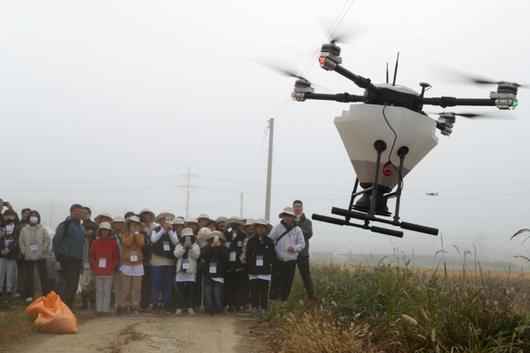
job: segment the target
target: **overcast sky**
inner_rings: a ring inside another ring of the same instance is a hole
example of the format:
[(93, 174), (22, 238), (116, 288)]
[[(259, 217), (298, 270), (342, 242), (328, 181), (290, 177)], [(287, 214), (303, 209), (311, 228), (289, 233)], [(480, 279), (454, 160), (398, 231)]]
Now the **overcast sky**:
[[(266, 127), (268, 118), (275, 118), (272, 218), (295, 198), (305, 200), (306, 212), (328, 214), (332, 206), (346, 206), (356, 176), (332, 120), (349, 106), (333, 102), (288, 102), (293, 81), (259, 65), (256, 61), (273, 61), (308, 73), (308, 77), (329, 92), (362, 92), (337, 74), (319, 69), (312, 54), (326, 39), (326, 32), (351, 1), (318, 1), (74, 1), (5, 1), (0, 2), (0, 120), (3, 155), (0, 176), (0, 196), (17, 207), (39, 208), (47, 222), (55, 224), (66, 216), (67, 205), (77, 201), (99, 211), (121, 212), (146, 208), (185, 214), (187, 167), (191, 167), (191, 214), (239, 215), (241, 191), (245, 217), (263, 217), (267, 150)], [(530, 30), (527, 1), (397, 1), (354, 1), (338, 31), (364, 28), (363, 34), (342, 49), (344, 66), (379, 83), (384, 80), (384, 64), (401, 51), (398, 83), (417, 89), (420, 80), (433, 84), (430, 96), (449, 95), (484, 98), (495, 88), (452, 84), (432, 71), (440, 65), (493, 78), (530, 83)], [(446, 242), (468, 248), (475, 243), (483, 257), (508, 257), (528, 250), (506, 240), (517, 229), (530, 225), (529, 91), (519, 91), (520, 107), (510, 114), (518, 120), (457, 121), (452, 137), (441, 136), (439, 145), (406, 177), (401, 219), (440, 228)], [(409, 232), (400, 240), (355, 229), (315, 223), (314, 250), (385, 252), (395, 248), (431, 254), (440, 247), (440, 238)], [(424, 192), (439, 192), (439, 197), (427, 197)]]

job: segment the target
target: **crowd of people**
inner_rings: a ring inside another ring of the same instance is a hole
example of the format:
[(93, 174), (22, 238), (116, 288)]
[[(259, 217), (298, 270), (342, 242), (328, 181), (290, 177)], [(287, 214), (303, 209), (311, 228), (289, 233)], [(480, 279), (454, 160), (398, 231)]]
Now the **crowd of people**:
[[(40, 293), (45, 295), (53, 289), (72, 310), (91, 310), (100, 316), (111, 313), (136, 315), (141, 312), (170, 313), (193, 315), (198, 311), (214, 314), (225, 312), (247, 312), (253, 315), (264, 315), (270, 306), (288, 300), (297, 266), (309, 299), (315, 298), (309, 264), (309, 240), (312, 236), (312, 223), (304, 215), (302, 201), (296, 200), (279, 214), (280, 222), (273, 226), (266, 219), (248, 219), (219, 217), (214, 220), (205, 214), (189, 220), (166, 211), (156, 215), (151, 211), (129, 212), (122, 216), (114, 217), (106, 213), (98, 214), (93, 221), (90, 208), (77, 204), (71, 206), (69, 215), (57, 228), (52, 238), (43, 225), (38, 210), (24, 209), (18, 214), (9, 203), (0, 200), (0, 292), (3, 296), (22, 297), (31, 303), (37, 291), (35, 284), (40, 284)], [(48, 261), (54, 261), (55, 281), (50, 281)], [(74, 302), (79, 293), (80, 306), (74, 308)], [(38, 282), (34, 276), (35, 268), (38, 273)]]

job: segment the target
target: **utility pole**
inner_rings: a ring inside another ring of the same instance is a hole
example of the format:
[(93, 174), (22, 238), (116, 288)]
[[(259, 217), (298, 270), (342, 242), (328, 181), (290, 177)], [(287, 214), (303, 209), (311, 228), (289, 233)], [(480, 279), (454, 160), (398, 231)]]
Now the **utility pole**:
[(243, 205), (244, 195), (242, 191), (240, 194), (240, 218), (243, 218)]
[(271, 193), (272, 171), (273, 146), (274, 121), (274, 119), (272, 118), (268, 121), (269, 123), (268, 127), (269, 133), (268, 159), (267, 172), (266, 193), (265, 214), (265, 219), (270, 220)]
[(186, 190), (186, 218), (189, 219), (189, 213), (190, 195), (191, 181), (190, 166), (188, 165), (187, 179)]

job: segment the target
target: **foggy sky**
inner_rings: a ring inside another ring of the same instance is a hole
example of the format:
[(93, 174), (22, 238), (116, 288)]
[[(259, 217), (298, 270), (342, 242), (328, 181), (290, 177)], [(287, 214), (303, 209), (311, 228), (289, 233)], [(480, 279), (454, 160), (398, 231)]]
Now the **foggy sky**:
[[(67, 207), (75, 201), (115, 215), (144, 208), (185, 214), (185, 175), (191, 167), (191, 215), (206, 212), (213, 217), (239, 215), (241, 192), (245, 217), (263, 217), (266, 167), (266, 120), (275, 117), (272, 217), (298, 197), (305, 202), (306, 213), (328, 214), (332, 206), (347, 206), (355, 175), (332, 119), (349, 106), (333, 102), (288, 102), (294, 80), (281, 76), (255, 62), (268, 59), (305, 72), (315, 51), (326, 39), (326, 23), (332, 23), (348, 1), (69, 1), (0, 1), (0, 139), (3, 149), (0, 176), (0, 197), (13, 203), (16, 208), (29, 207), (40, 209), (46, 222), (55, 225), (67, 215)], [(339, 29), (366, 28), (355, 42), (341, 46), (345, 68), (382, 83), (386, 61), (393, 62), (397, 50), (402, 53), (397, 82), (419, 90), (418, 82), (425, 81), (433, 85), (427, 96), (447, 95), (484, 98), (495, 88), (452, 84), (431, 70), (440, 65), (491, 78), (530, 83), (530, 27), (527, 14), (530, 7), (525, 1), (378, 1), (356, 0)], [(454, 244), (468, 249), (475, 243), (481, 256), (494, 259), (529, 252), (507, 238), (517, 229), (530, 226), (528, 214), (530, 190), (528, 90), (519, 90), (520, 107), (510, 114), (518, 120), (457, 120), (452, 137), (440, 136), (439, 144), (405, 179), (402, 220), (441, 228), (447, 248)], [(316, 223), (312, 250), (368, 252), (391, 252), (393, 248), (430, 254), (440, 248), (440, 238), (409, 232), (400, 240), (355, 229)], [(362, 92), (336, 73), (323, 71), (314, 63), (307, 76), (326, 89), (322, 92)], [(439, 192), (440, 196), (428, 198), (424, 192)], [(458, 111), (482, 110), (470, 107)]]

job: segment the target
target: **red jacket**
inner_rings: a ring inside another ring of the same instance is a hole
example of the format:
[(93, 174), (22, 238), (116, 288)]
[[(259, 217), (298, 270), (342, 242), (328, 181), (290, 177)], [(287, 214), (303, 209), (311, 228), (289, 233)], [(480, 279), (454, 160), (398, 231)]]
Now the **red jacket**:
[(111, 238), (104, 239), (98, 238), (92, 242), (89, 252), (89, 261), (95, 275), (100, 276), (108, 276), (113, 275), (119, 261), (119, 250), (115, 239), (109, 239)]

